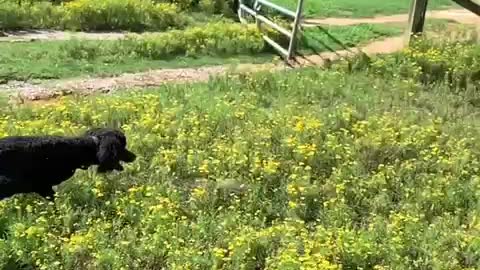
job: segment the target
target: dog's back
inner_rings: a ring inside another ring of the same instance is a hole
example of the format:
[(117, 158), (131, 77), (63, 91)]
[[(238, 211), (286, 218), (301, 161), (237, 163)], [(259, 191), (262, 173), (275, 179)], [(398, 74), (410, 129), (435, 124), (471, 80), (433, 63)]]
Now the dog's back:
[(19, 193), (35, 192), (45, 197), (53, 197), (52, 187), (72, 177), (77, 169), (85, 169), (93, 165), (98, 165), (97, 171), (101, 173), (124, 169), (119, 162), (133, 162), (137, 156), (126, 149), (126, 138), (122, 131), (105, 128), (103, 129), (93, 129), (87, 132), (83, 136), (77, 137), (45, 136), (13, 136), (0, 139), (0, 198)]
[(53, 148), (58, 144), (54, 142), (60, 139), (56, 137), (51, 137), (40, 139), (36, 137), (20, 136), (16, 136), (14, 137), (9, 137), (0, 139), (0, 174), (14, 171), (34, 169), (51, 159), (52, 163), (55, 156), (61, 155), (62, 149), (56, 149), (59, 151), (54, 151)]
[[(79, 168), (83, 163), (87, 163), (94, 158), (95, 151), (85, 151), (85, 146), (81, 144), (82, 140), (79, 138), (69, 138), (49, 136), (45, 137), (17, 136), (0, 139), (0, 177), (2, 178), (0, 182), (0, 197), (8, 197), (14, 194), (19, 193), (37, 192), (40, 190), (51, 188), (51, 186), (56, 185), (69, 178), (75, 173), (76, 168)], [(86, 155), (93, 152), (92, 157)]]

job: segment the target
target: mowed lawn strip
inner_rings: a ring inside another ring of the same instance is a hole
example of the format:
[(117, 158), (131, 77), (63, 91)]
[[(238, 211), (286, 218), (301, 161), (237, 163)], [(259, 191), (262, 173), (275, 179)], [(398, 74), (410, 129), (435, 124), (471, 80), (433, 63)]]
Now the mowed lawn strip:
[[(410, 5), (410, 0), (305, 0), (304, 13), (309, 17), (316, 17), (320, 18), (325, 17), (369, 17), (377, 15), (387, 15), (407, 13)], [(429, 9), (436, 9), (456, 6), (453, 1), (449, 0), (431, 0), (429, 3)], [(295, 11), (298, 1), (296, 0), (273, 0), (273, 2)]]

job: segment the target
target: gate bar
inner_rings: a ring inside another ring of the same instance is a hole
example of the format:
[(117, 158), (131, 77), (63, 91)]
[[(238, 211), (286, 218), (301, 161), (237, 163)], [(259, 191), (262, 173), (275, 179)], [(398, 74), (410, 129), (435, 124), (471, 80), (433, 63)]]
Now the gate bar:
[(271, 8), (276, 10), (280, 12), (293, 18), (297, 17), (296, 16), (296, 13), (275, 4), (266, 0), (257, 0), (257, 2)]
[(290, 38), (292, 37), (292, 33), (286, 29), (278, 25), (272, 21), (265, 17), (256, 13), (256, 12), (243, 4), (241, 4), (241, 8), (251, 15), (255, 17), (261, 21), (262, 22), (268, 25), (276, 30), (281, 33)]
[[(242, 0), (239, 0), (239, 6), (238, 13), (240, 21), (246, 22), (242, 14), (248, 14), (255, 18), (259, 30), (261, 30), (262, 23), (264, 23), (271, 27), (275, 30), (286, 36), (290, 39), (288, 49), (284, 48), (272, 39), (265, 35), (263, 35), (263, 39), (270, 45), (286, 58), (289, 60), (294, 57), (297, 43), (297, 37), (302, 19), (304, 0), (298, 0), (296, 12), (293, 12), (268, 1), (269, 0), (255, 0), (254, 7), (253, 9), (245, 5)], [(262, 5), (269, 7), (283, 14), (294, 18), (293, 30), (288, 30), (277, 24), (266, 17), (259, 14)]]

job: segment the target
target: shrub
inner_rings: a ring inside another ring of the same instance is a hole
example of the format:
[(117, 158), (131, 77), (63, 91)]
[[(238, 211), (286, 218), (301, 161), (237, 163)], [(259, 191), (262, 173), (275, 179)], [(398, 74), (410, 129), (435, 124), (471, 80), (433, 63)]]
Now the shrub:
[(68, 29), (91, 30), (121, 30), (142, 31), (147, 29), (164, 30), (173, 27), (179, 27), (184, 25), (185, 21), (176, 6), (169, 4), (156, 4), (149, 0), (79, 0), (65, 4), (66, 18), (66, 25)]
[(198, 4), (199, 7), (202, 11), (213, 14), (223, 14), (229, 17), (235, 17), (237, 13), (236, 12), (236, 8), (239, 8), (233, 0), (200, 0)]
[(365, 59), (354, 59), (355, 65), (359, 65), (366, 68), (370, 68), (373, 72), (387, 76), (400, 76), (406, 78), (412, 79), (425, 85), (436, 84), (447, 84), (453, 89), (466, 89), (468, 85), (478, 86), (480, 81), (480, 49), (475, 40), (471, 40), (465, 42), (451, 41), (439, 43), (429, 39), (425, 38), (418, 40), (410, 47), (396, 54), (376, 58), (371, 61), (360, 63)]
[(465, 88), (468, 82), (476, 82), (480, 81), (480, 49), (477, 44), (472, 44), (456, 42), (452, 42), (437, 44), (425, 39), (419, 41), (410, 48), (403, 52), (403, 63), (412, 63), (417, 67), (418, 75), (417, 79), (426, 84), (440, 82), (447, 80), (452, 86), (456, 87)]
[(63, 23), (61, 23), (64, 13), (61, 7), (53, 5), (47, 2), (41, 2), (30, 4), (21, 5), (21, 6), (11, 2), (5, 2), (0, 4), (0, 29), (5, 30), (35, 29), (42, 28), (61, 28)]
[(165, 2), (174, 4), (180, 7), (181, 9), (186, 10), (191, 9), (194, 5), (196, 1), (197, 0), (156, 0), (156, 2)]
[(122, 40), (97, 42), (99, 41), (89, 41), (73, 40), (65, 42), (60, 46), (60, 56), (66, 59), (74, 59), (91, 60), (102, 57), (110, 59), (119, 59), (123, 57), (145, 58), (156, 59), (167, 59), (179, 56), (188, 56), (193, 57), (209, 55), (222, 56), (230, 56), (252, 54), (257, 54), (265, 51), (270, 48), (265, 45), (260, 33), (254, 25), (249, 25), (225, 23), (220, 22), (205, 25), (204, 27), (192, 27), (181, 31), (175, 30), (162, 33), (146, 34), (133, 34)]
[(194, 27), (183, 30), (174, 30), (162, 33), (146, 34), (137, 34), (129, 35), (125, 40), (107, 41), (101, 43), (75, 40), (67, 42), (61, 47), (61, 51), (65, 54), (67, 58), (91, 60), (95, 58), (103, 56), (112, 57), (138, 57), (156, 59), (166, 59), (178, 56), (224, 55), (237, 55), (254, 54), (262, 52), (267, 48), (259, 32), (254, 25), (249, 25), (225, 23), (220, 23), (207, 24), (203, 27)]
[(182, 14), (177, 6), (172, 4), (161, 3), (157, 4), (149, 0), (75, 0), (62, 5), (53, 5), (48, 2), (35, 2), (31, 4), (26, 4), (18, 5), (10, 1), (0, 4), (0, 29), (8, 30), (50, 28), (74, 30), (123, 30), (136, 31), (153, 30), (162, 31), (171, 28), (181, 28), (185, 26), (187, 22), (186, 17)]
[(187, 22), (186, 17), (181, 13), (179, 11), (177, 7), (173, 5), (169, 4), (155, 4), (149, 11), (149, 18), (148, 23), (149, 27), (148, 28), (152, 30), (166, 30), (172, 28), (182, 28), (186, 26)]
[(265, 49), (265, 45), (259, 31), (252, 25), (233, 24), (225, 23), (214, 23), (201, 27), (188, 28), (183, 31), (174, 30), (169, 32), (163, 33), (149, 34), (138, 36), (132, 36), (126, 40), (117, 42), (118, 47), (116, 51), (121, 51), (125, 54), (133, 53), (147, 57), (159, 59), (180, 55), (194, 56), (199, 55), (221, 55), (258, 53)]

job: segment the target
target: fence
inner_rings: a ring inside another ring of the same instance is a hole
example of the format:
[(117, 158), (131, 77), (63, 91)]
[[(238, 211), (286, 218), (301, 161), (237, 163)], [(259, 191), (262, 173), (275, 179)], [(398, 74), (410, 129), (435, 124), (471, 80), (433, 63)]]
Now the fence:
[[(261, 31), (263, 23), (289, 38), (289, 44), (288, 48), (283, 48), (282, 46), (266, 35), (263, 35), (264, 40), (281, 54), (288, 60), (293, 58), (295, 55), (297, 39), (298, 34), (303, 15), (303, 10), (304, 0), (298, 0), (296, 12), (294, 12), (266, 0), (255, 0), (252, 8), (244, 4), (244, 0), (239, 0), (238, 16), (242, 22), (246, 21), (244, 15), (247, 14), (254, 17), (257, 25)], [(263, 6), (270, 8), (294, 20), (292, 30), (288, 30), (277, 24), (266, 17), (260, 14)]]
[[(406, 35), (406, 43), (409, 44), (412, 40), (412, 35), (417, 35), (423, 33), (426, 18), (426, 14), (428, 5), (428, 0), (411, 0), (411, 5), (409, 15), (409, 24)], [(451, 0), (460, 6), (470, 11), (479, 16), (480, 16), (480, 4), (472, 0)]]

